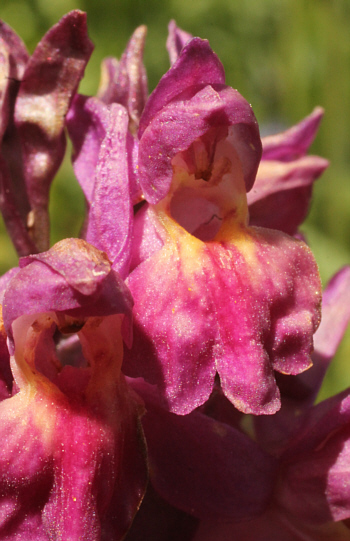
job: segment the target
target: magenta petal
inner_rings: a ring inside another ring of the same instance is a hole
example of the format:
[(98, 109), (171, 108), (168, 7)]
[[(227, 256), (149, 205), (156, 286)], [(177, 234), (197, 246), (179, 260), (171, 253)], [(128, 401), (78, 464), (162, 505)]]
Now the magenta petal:
[(171, 66), (175, 63), (180, 55), (181, 51), (188, 41), (192, 39), (192, 35), (184, 31), (177, 26), (175, 21), (171, 20), (168, 26), (168, 36), (167, 40), (166, 45), (169, 55)]
[(316, 264), (305, 244), (273, 230), (250, 228), (237, 240), (202, 243), (179, 228), (177, 237), (166, 242), (161, 250), (139, 265), (129, 276), (128, 283), (135, 301), (134, 312), (134, 343), (126, 365), (129, 374), (135, 376), (141, 375), (151, 382), (159, 385), (171, 410), (182, 414), (187, 413), (207, 400), (213, 384), (214, 373), (218, 371), (224, 393), (237, 408), (246, 413), (273, 414), (281, 406), (273, 370), (289, 374), (298, 374), (311, 366), (312, 336), (318, 326), (321, 289)]
[(306, 246), (274, 231), (249, 228), (255, 248), (255, 255), (252, 260), (244, 250), (237, 249), (234, 244), (223, 247), (218, 243), (208, 245), (214, 259), (216, 267), (217, 284), (210, 289), (215, 301), (217, 316), (220, 326), (221, 354), (217, 362), (218, 371), (224, 393), (242, 411), (254, 413), (274, 413), (279, 407), (279, 395), (273, 373), (273, 369), (288, 374), (295, 374), (303, 371), (311, 365), (310, 356), (312, 349), (312, 335), (319, 322), (320, 286), (316, 265)]
[(129, 119), (126, 109), (118, 104), (111, 104), (106, 135), (102, 143), (98, 161), (87, 228), (86, 239), (98, 248), (106, 252), (115, 269), (124, 277), (128, 274), (131, 254), (132, 228), (133, 213), (129, 187), (127, 148), (128, 128)]
[(40, 252), (48, 248), (48, 213), (47, 209), (49, 186), (63, 158), (65, 147), (64, 122), (70, 104), (93, 48), (92, 44), (87, 35), (86, 14), (77, 10), (69, 13), (46, 34), (35, 50), (26, 67), (16, 101), (15, 112), (15, 120), (22, 149), (25, 179), (31, 208), (33, 212), (31, 223), (34, 238)]
[(179, 416), (162, 409), (156, 392), (147, 385), (138, 380), (131, 384), (145, 400), (147, 412), (142, 420), (148, 445), (151, 479), (153, 485), (160, 495), (172, 505), (199, 518), (219, 518), (227, 520), (242, 520), (250, 518), (261, 512), (267, 504), (273, 488), (275, 468), (274, 460), (259, 449), (255, 442), (239, 431), (204, 415), (197, 411), (185, 416)]
[(193, 38), (183, 49), (179, 58), (169, 71), (162, 77), (156, 88), (149, 97), (140, 121), (139, 134), (140, 138), (152, 119), (161, 109), (167, 105), (180, 93), (194, 86), (213, 84), (224, 84), (225, 80), (225, 76), (223, 67), (217, 56), (211, 49), (208, 42), (199, 38)]
[(298, 124), (289, 129), (284, 132), (274, 135), (262, 138), (263, 150), (262, 160), (270, 160), (289, 161), (294, 160), (305, 155), (308, 149), (315, 137), (320, 123), (323, 117), (324, 111), (321, 107), (316, 107), (312, 113)]
[(108, 109), (103, 102), (93, 97), (84, 96), (77, 94), (74, 98), (67, 115), (66, 120), (69, 135), (72, 141), (74, 149), (72, 159), (75, 174), (83, 190), (85, 196), (89, 204), (91, 204), (95, 178), (95, 174), (101, 145), (106, 134), (109, 114)]
[[(99, 538), (122, 540), (130, 525), (143, 493), (145, 481), (145, 470), (139, 448), (142, 441), (142, 432), (137, 428), (135, 411), (127, 402), (127, 397), (120, 393), (113, 398), (118, 404), (113, 414), (118, 416), (119, 427), (112, 426), (105, 411), (103, 420), (82, 410), (76, 414), (71, 410), (66, 413), (61, 411), (55, 429), (56, 447), (54, 451), (54, 486), (43, 511), (43, 521), (47, 531), (55, 533), (55, 538), (94, 541)], [(141, 432), (138, 437), (137, 430)]]
[(295, 380), (283, 382), (288, 398), (296, 400), (295, 407), (300, 413), (302, 407), (309, 407), (315, 400), (330, 362), (334, 356), (350, 321), (350, 267), (346, 266), (337, 273), (330, 281), (323, 294), (322, 305), (322, 317), (320, 325), (314, 336), (314, 351), (312, 354), (313, 366), (307, 371), (298, 375)]
[(128, 111), (130, 118), (132, 131), (136, 131), (143, 110), (148, 96), (147, 79), (146, 71), (142, 60), (147, 30), (146, 26), (140, 26), (134, 32), (118, 64), (112, 59), (107, 59), (104, 65), (102, 65), (102, 79), (98, 95), (99, 98), (107, 104), (116, 103), (123, 105)]
[(324, 291), (322, 302), (322, 317), (320, 325), (314, 336), (314, 350), (311, 356), (314, 365), (309, 369), (293, 378), (279, 373), (277, 379), (282, 398), (282, 406), (280, 411), (270, 418), (263, 417), (254, 418), (254, 422), (258, 441), (263, 444), (265, 448), (273, 449), (278, 452), (285, 444), (299, 422), (301, 413), (306, 412), (314, 402), (321, 386), (324, 376), (342, 338), (350, 319), (350, 267), (343, 267), (332, 279)]
[(158, 220), (156, 220), (148, 204), (144, 204), (134, 217), (132, 247), (132, 254), (130, 266), (130, 272), (136, 268), (141, 262), (149, 258), (163, 247), (164, 243), (161, 236), (161, 232), (158, 231), (157, 224), (159, 228)]
[(329, 362), (335, 354), (346, 329), (350, 321), (350, 266), (346, 266), (337, 273), (331, 280), (327, 286), (324, 293), (322, 305), (322, 317), (321, 324), (314, 337), (315, 349), (315, 355), (324, 361)]
[(173, 173), (172, 158), (181, 151), (185, 150), (197, 139), (203, 135), (211, 128), (230, 128), (234, 145), (240, 159), (242, 167), (247, 190), (252, 189), (261, 154), (261, 144), (257, 122), (250, 106), (238, 92), (228, 87), (222, 86), (217, 87), (207, 86), (200, 90), (188, 99), (177, 99), (167, 105), (153, 118), (141, 137), (139, 145), (139, 178), (146, 200), (151, 203), (155, 203), (165, 197), (171, 184)]
[(130, 322), (132, 300), (128, 290), (118, 274), (112, 270), (107, 256), (81, 239), (67, 239), (57, 244), (48, 252), (25, 258), (22, 262), (25, 266), (18, 272), (10, 282), (4, 296), (4, 320), (7, 333), (12, 336), (11, 325), (19, 316), (53, 311), (67, 312), (74, 317), (81, 318), (92, 316), (116, 314), (125, 314)]
[(125, 373), (135, 377), (142, 375), (150, 382), (159, 384), (171, 410), (180, 414), (188, 413), (207, 400), (211, 392), (216, 370), (213, 357), (217, 327), (215, 313), (210, 299), (204, 294), (207, 286), (207, 275), (199, 266), (189, 275), (176, 246), (170, 244), (137, 267), (128, 277), (127, 282), (135, 301), (134, 312), (134, 329), (133, 346), (131, 351), (125, 351)]
[(329, 165), (328, 160), (315, 156), (300, 157), (292, 162), (271, 161), (267, 160), (261, 162), (253, 188), (247, 195), (250, 219), (250, 224), (280, 230), (292, 235), (296, 232), (298, 227), (304, 220), (308, 211), (312, 193), (312, 184), (323, 172)]

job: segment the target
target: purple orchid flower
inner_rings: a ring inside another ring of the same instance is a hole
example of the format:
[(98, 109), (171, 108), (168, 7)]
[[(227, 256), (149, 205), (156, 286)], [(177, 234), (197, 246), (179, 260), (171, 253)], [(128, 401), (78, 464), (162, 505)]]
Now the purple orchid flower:
[(248, 226), (247, 192), (252, 188), (261, 157), (261, 144), (257, 124), (250, 106), (237, 92), (225, 85), (223, 67), (206, 42), (194, 37), (182, 50), (177, 60), (147, 101), (139, 126), (139, 181), (149, 205), (142, 210), (141, 227), (135, 220), (132, 265), (138, 264), (127, 279), (134, 299), (134, 343), (125, 365), (127, 373), (158, 384), (170, 409), (179, 414), (189, 413), (209, 398), (217, 372), (226, 395), (239, 410), (256, 414), (276, 412), (281, 405), (274, 371), (292, 374), (300, 373), (311, 366), (312, 336), (319, 323), (320, 285), (317, 268), (306, 245), (276, 231)]
[(1, 428), (3, 445), (0, 452), (1, 536), (5, 539), (61, 540), (68, 539), (122, 539), (129, 527), (142, 499), (147, 479), (144, 444), (140, 418), (144, 408), (142, 402), (128, 386), (120, 370), (123, 352), (123, 338), (130, 342), (130, 332), (132, 300), (129, 292), (118, 274), (113, 271), (106, 255), (82, 240), (66, 238), (47, 252), (25, 258), (20, 261), (21, 268), (9, 282), (4, 294), (3, 307), (4, 328), (9, 339), (11, 369), (14, 380), (11, 397), (2, 400), (0, 407)]

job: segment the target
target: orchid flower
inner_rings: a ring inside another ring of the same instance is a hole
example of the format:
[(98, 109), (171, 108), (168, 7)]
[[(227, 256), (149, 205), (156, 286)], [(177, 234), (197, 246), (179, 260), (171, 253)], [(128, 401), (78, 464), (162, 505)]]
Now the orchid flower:
[(122, 361), (123, 339), (130, 341), (131, 295), (121, 279), (112, 269), (106, 255), (80, 239), (65, 239), (46, 252), (21, 259), (20, 269), (9, 282), (4, 293), (3, 306), (3, 327), (9, 339), (10, 364), (13, 377), (12, 395), (0, 403), (1, 432), (3, 444), (0, 452), (1, 538), (46, 540), (85, 539), (121, 539), (129, 527), (144, 493), (147, 476), (145, 449), (140, 421), (143, 403), (128, 386), (120, 370)]
[(149, 98), (140, 121), (139, 130), (138, 177), (148, 206), (141, 210), (141, 226), (135, 218), (134, 269), (126, 280), (134, 298), (134, 342), (126, 364), (127, 374), (141, 377), (158, 385), (169, 408), (176, 413), (185, 414), (204, 403), (212, 391), (215, 375), (219, 374), (224, 393), (238, 409), (246, 413), (271, 414), (280, 408), (280, 396), (273, 371), (296, 375), (311, 366), (312, 336), (318, 326), (321, 289), (316, 265), (307, 245), (277, 231), (250, 226), (246, 194), (252, 189), (261, 158), (261, 143), (256, 120), (250, 106), (236, 91), (225, 85), (223, 67), (205, 40), (194, 38), (185, 45), (176, 61)]

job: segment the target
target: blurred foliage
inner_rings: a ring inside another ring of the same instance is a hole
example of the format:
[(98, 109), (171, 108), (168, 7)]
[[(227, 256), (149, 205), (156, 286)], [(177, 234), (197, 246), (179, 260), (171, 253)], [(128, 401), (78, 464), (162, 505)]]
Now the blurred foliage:
[[(120, 56), (133, 30), (140, 24), (146, 24), (149, 31), (145, 57), (151, 91), (169, 66), (165, 45), (168, 21), (173, 17), (179, 26), (195, 35), (208, 39), (225, 66), (228, 83), (238, 89), (252, 104), (263, 133), (268, 133), (288, 127), (307, 115), (317, 105), (323, 106), (326, 113), (312, 151), (329, 159), (332, 166), (316, 184), (312, 209), (303, 229), (316, 256), (324, 284), (339, 267), (350, 262), (350, 163), (350, 0), (239, 0), (170, 0), (166, 3), (156, 0), (1, 0), (0, 17), (14, 28), (32, 51), (42, 35), (68, 11), (77, 8), (87, 12), (90, 35), (96, 46), (79, 91), (94, 95), (99, 79), (99, 66), (102, 58), (109, 55)], [(84, 202), (67, 157), (53, 186), (51, 207), (52, 219), (52, 243), (64, 237), (77, 235), (82, 222)], [(334, 374), (333, 368), (324, 387), (330, 392), (350, 384), (350, 371), (347, 367), (350, 356), (350, 332), (342, 345), (341, 369)], [(0, 268), (2, 272), (16, 263), (15, 253), (5, 233), (1, 233)]]

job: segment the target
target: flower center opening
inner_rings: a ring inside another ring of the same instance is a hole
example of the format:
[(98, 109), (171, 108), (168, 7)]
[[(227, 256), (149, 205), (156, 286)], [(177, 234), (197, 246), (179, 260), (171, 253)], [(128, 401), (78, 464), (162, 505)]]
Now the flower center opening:
[(189, 233), (203, 242), (214, 240), (226, 219), (233, 216), (238, 223), (246, 224), (248, 217), (246, 195), (242, 167), (233, 143), (233, 138), (230, 132), (230, 128), (212, 128), (203, 136), (193, 142), (187, 150), (178, 153), (172, 160), (173, 172), (173, 179), (171, 188), (166, 200), (168, 212), (175, 221)]

